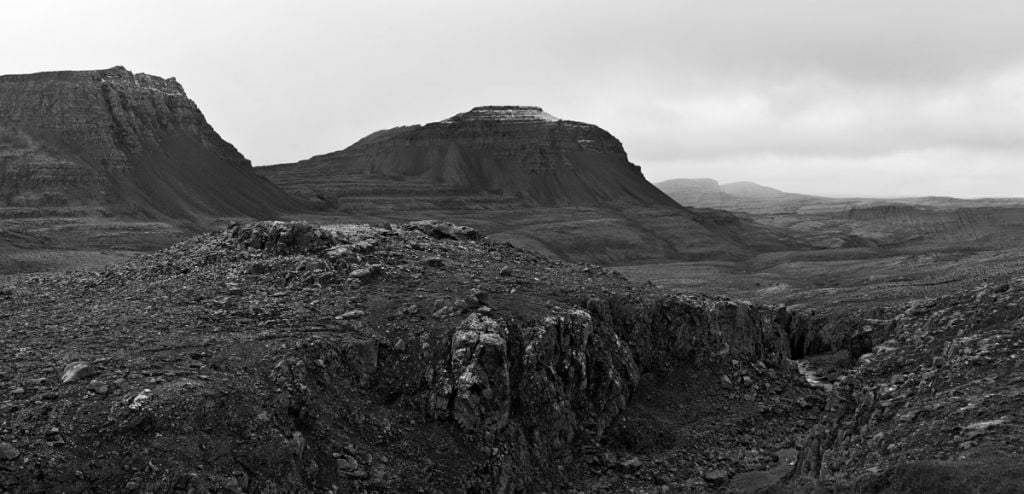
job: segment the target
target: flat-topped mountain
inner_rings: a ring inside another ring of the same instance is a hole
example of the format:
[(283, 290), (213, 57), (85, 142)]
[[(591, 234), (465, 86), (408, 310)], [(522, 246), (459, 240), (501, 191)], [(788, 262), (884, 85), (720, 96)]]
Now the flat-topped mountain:
[(317, 199), (333, 206), (342, 201), (360, 196), (397, 196), (410, 200), (470, 202), (485, 207), (498, 201), (537, 206), (651, 206), (677, 208), (677, 204), (645, 179), (638, 166), (630, 163), (620, 141), (597, 126), (554, 117), (535, 106), (482, 106), (438, 122), (421, 125), (399, 127), (374, 133), (345, 149), (292, 164), (259, 168), (260, 172), (288, 191), (305, 198)]
[(212, 128), (175, 78), (165, 79), (116, 67), (104, 70), (51, 72), (33, 74), (0, 76), (0, 208), (45, 211), (83, 210), (140, 217), (186, 219), (217, 216), (273, 216), (281, 211), (295, 209), (298, 202), (252, 171), (250, 162)]
[(482, 106), (434, 123), (398, 127), (372, 133), (343, 150), (291, 164), (257, 168), (258, 172), (301, 199), (318, 202), (331, 214), (347, 215), (346, 221), (405, 221), (437, 217), (473, 226), (493, 239), (502, 240), (567, 260), (612, 263), (633, 262), (644, 259), (673, 259), (742, 258), (753, 249), (777, 250), (797, 245), (784, 231), (752, 224), (724, 211), (696, 211), (681, 206), (645, 179), (639, 167), (630, 162), (620, 140), (595, 125), (557, 118), (535, 106)]

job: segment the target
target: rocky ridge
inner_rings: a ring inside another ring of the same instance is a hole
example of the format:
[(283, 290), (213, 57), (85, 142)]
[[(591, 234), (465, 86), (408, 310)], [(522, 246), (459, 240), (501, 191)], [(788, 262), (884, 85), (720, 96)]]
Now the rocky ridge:
[[(815, 412), (820, 391), (805, 386), (789, 363), (792, 335), (803, 316), (779, 307), (761, 307), (720, 298), (663, 292), (626, 282), (621, 276), (593, 265), (565, 264), (506, 245), (479, 239), (473, 230), (431, 220), (404, 225), (315, 227), (298, 222), (238, 225), (99, 272), (21, 276), (5, 286), (0, 342), (13, 353), (0, 366), (0, 490), (44, 493), (55, 490), (241, 492), (576, 489), (720, 489), (732, 473), (773, 465), (771, 455), (750, 446), (762, 440), (786, 448), (778, 433), (796, 434)], [(694, 387), (692, 408), (678, 401), (686, 386)]]

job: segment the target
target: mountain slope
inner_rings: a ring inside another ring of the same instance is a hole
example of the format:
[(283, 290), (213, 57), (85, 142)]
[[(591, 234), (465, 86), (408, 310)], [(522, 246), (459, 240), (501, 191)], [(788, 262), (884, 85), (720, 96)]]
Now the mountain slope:
[(37, 208), (41, 213), (73, 209), (139, 217), (185, 219), (201, 217), (234, 216), (268, 217), (299, 208), (297, 202), (271, 183), (252, 172), (251, 163), (216, 133), (177, 81), (143, 74), (134, 74), (120, 66), (104, 70), (0, 76), (0, 208)]

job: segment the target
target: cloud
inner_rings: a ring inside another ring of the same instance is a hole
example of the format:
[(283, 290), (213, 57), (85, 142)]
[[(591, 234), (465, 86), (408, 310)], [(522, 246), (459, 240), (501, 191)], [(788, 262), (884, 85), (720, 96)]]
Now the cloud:
[(831, 77), (801, 76), (786, 80), (747, 83), (725, 82), (715, 89), (681, 88), (659, 99), (633, 97), (595, 117), (611, 123), (638, 160), (695, 159), (757, 154), (866, 156), (937, 147), (957, 147), (967, 149), (1024, 149), (1024, 64), (985, 74), (971, 74), (942, 85), (910, 85), (902, 86), (855, 84)]

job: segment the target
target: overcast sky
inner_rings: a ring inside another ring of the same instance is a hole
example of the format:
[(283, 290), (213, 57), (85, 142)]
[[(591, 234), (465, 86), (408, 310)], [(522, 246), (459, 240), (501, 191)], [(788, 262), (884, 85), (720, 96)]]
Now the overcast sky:
[(777, 0), (723, 1), (397, 1), (89, 1), (1, 0), (0, 74), (124, 66), (133, 71), (178, 78), (218, 132), (258, 165), (291, 162), (343, 148), (372, 131), (401, 125), (437, 121), (479, 105), (516, 104), (540, 106), (557, 117), (594, 123), (615, 134), (649, 180), (708, 177), (724, 182), (748, 180), (789, 191), (837, 196), (874, 195), (1024, 196), (1024, 1)]

